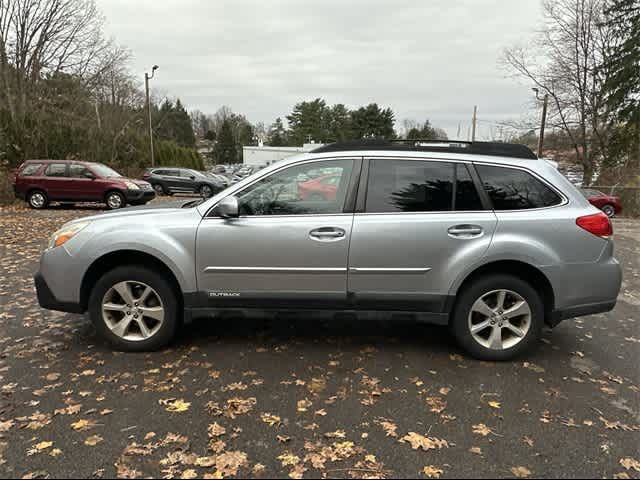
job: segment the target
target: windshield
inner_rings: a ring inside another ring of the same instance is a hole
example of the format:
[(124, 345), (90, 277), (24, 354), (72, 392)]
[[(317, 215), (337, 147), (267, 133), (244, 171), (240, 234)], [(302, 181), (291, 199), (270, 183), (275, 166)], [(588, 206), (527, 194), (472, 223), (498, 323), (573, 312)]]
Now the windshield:
[(121, 177), (122, 175), (117, 172), (109, 167), (105, 165), (101, 164), (91, 164), (91, 168), (96, 175), (100, 177)]

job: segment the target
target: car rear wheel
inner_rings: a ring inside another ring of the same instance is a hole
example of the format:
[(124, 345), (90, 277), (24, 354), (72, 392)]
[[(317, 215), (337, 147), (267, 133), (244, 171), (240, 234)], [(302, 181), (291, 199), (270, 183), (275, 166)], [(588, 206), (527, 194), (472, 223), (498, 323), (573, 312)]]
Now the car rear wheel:
[(48, 197), (47, 197), (46, 193), (40, 190), (34, 190), (29, 193), (27, 197), (27, 201), (31, 208), (38, 209), (43, 209), (47, 207), (49, 203)]
[(166, 346), (174, 337), (180, 322), (178, 297), (172, 285), (159, 273), (154, 270), (141, 266), (127, 266), (117, 268), (107, 273), (98, 280), (91, 294), (89, 302), (89, 311), (91, 319), (99, 334), (118, 350), (127, 351), (150, 351)]
[(607, 204), (603, 206), (601, 210), (610, 218), (614, 217), (616, 212), (615, 213), (615, 208), (613, 205)]
[(112, 191), (107, 193), (105, 197), (105, 202), (109, 210), (113, 210), (125, 207), (126, 205), (126, 200), (123, 194), (116, 191)]
[(154, 184), (153, 187), (155, 191), (158, 196), (164, 195), (168, 194), (167, 193), (164, 188), (161, 184)]
[(214, 193), (212, 187), (208, 185), (202, 185), (199, 190), (200, 195), (204, 198), (210, 198)]
[(453, 333), (461, 346), (475, 358), (491, 361), (503, 361), (512, 359), (528, 351), (540, 339), (544, 322), (544, 307), (539, 294), (530, 284), (519, 278), (510, 275), (494, 274), (475, 280), (462, 291), (457, 301), (450, 326)]

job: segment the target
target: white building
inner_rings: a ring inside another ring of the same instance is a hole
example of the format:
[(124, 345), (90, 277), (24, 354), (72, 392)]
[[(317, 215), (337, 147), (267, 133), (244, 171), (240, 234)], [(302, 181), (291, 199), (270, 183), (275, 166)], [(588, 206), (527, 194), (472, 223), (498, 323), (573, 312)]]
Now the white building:
[(296, 154), (307, 152), (322, 146), (324, 144), (311, 143), (307, 143), (300, 147), (283, 147), (265, 146), (261, 144), (257, 146), (243, 146), (243, 162), (245, 165), (258, 166), (264, 166), (275, 162)]

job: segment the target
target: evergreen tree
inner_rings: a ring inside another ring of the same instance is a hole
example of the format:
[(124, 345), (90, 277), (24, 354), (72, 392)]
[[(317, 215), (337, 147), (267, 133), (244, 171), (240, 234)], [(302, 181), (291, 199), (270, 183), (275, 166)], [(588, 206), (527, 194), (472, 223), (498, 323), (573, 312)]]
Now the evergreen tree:
[(267, 144), (271, 146), (283, 146), (287, 145), (286, 132), (281, 118), (279, 116), (271, 126), (268, 133), (267, 140)]
[(325, 142), (329, 136), (328, 131), (327, 119), (329, 118), (328, 109), (325, 101), (321, 98), (317, 98), (310, 102), (301, 102), (295, 105), (293, 111), (287, 118), (290, 128), (290, 140), (295, 145), (301, 145), (310, 140), (314, 140), (317, 142)]
[(222, 123), (219, 134), (217, 136), (217, 142), (214, 148), (214, 156), (217, 163), (229, 164), (238, 162), (238, 158), (237, 149), (232, 127), (229, 119), (225, 119)]
[(351, 119), (353, 131), (353, 138), (358, 139), (365, 138), (394, 139), (396, 135), (394, 130), (395, 116), (392, 110), (389, 108), (382, 110), (375, 102), (367, 106), (351, 112)]

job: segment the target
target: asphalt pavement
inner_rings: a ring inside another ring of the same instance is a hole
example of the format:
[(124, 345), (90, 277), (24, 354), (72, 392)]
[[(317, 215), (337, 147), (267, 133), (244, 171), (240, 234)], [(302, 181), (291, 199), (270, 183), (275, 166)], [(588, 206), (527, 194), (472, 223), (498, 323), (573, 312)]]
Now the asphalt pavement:
[(46, 478), (171, 477), (181, 478), (272, 477), (310, 478), (599, 477), (640, 478), (640, 221), (616, 220), (616, 253), (624, 267), (624, 285), (614, 312), (567, 321), (545, 335), (535, 353), (509, 363), (482, 363), (463, 356), (445, 329), (390, 316), (322, 318), (304, 313), (248, 317), (230, 316), (198, 321), (183, 332), (171, 349), (145, 354), (114, 353), (98, 337), (84, 316), (40, 310), (31, 279), (48, 235), (66, 220), (96, 213), (96, 207), (34, 211), (14, 206), (0, 209), (0, 477)]

